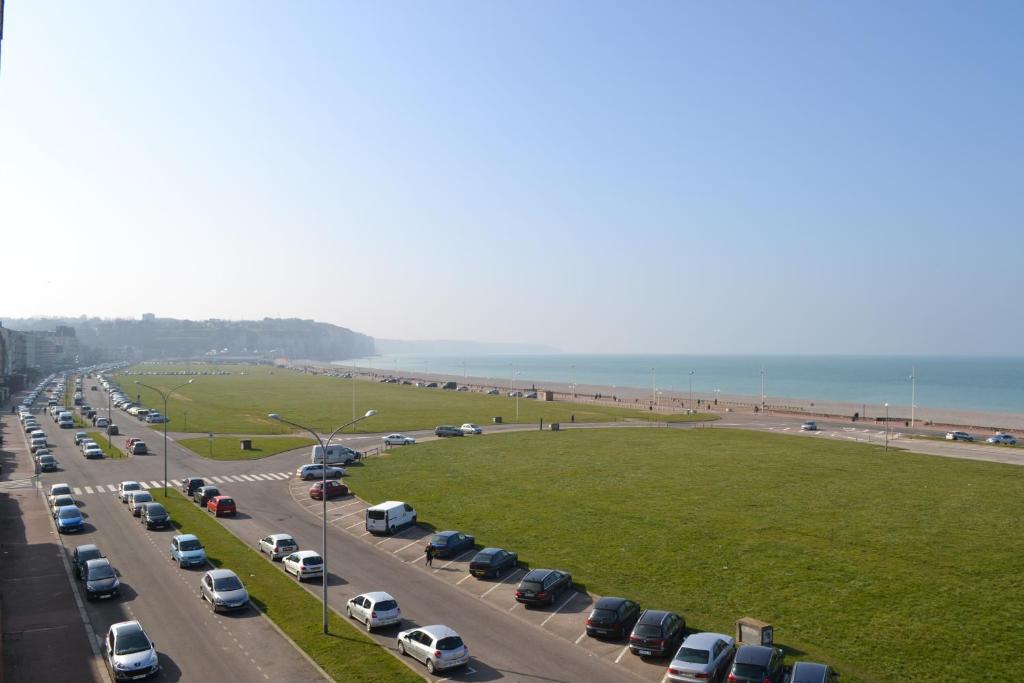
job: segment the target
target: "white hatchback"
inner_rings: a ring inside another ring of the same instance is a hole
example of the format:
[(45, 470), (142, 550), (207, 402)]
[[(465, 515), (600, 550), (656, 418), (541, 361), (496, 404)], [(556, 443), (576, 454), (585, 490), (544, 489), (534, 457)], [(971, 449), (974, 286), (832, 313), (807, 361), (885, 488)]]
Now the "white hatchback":
[(295, 575), (298, 581), (317, 576), (323, 577), (324, 569), (324, 565), (323, 560), (317, 552), (312, 550), (301, 550), (284, 557), (282, 563), (286, 572)]
[(396, 601), (390, 594), (380, 591), (375, 591), (356, 596), (348, 601), (346, 611), (349, 617), (363, 622), (367, 631), (371, 631), (373, 628), (398, 624), (402, 621), (401, 611)]
[(444, 625), (430, 625), (400, 632), (397, 637), (397, 648), (400, 654), (411, 656), (425, 664), (428, 672), (432, 674), (438, 671), (466, 665), (469, 660), (469, 651), (456, 631)]

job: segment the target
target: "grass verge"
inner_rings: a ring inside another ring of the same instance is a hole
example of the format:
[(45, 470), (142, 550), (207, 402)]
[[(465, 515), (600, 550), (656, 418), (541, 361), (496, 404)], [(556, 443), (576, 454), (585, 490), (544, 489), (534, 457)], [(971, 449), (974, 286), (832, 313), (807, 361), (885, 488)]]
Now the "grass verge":
[[(1024, 628), (1006, 626), (1017, 621), (1024, 542), (1018, 523), (1024, 496), (1024, 467), (927, 456), (849, 442), (722, 429), (593, 429), (557, 433), (523, 432), (425, 443), (392, 451), (349, 470), (348, 485), (371, 503), (389, 499), (410, 501), (426, 524), (473, 533), (480, 544), (508, 547), (530, 566), (563, 568), (597, 594), (634, 598), (647, 607), (679, 611), (692, 628), (731, 633), (737, 619), (749, 615), (774, 624), (776, 641), (794, 658), (828, 662), (842, 672), (844, 682), (1012, 680), (1024, 666)], [(936, 657), (956, 642), (956, 657)]]
[(251, 437), (252, 449), (243, 451), (240, 446), (240, 437), (222, 437), (179, 439), (177, 443), (189, 449), (202, 457), (215, 460), (244, 460), (259, 459), (280, 453), (311, 445), (316, 442), (311, 438), (295, 437)]
[(252, 600), (269, 618), (335, 680), (372, 683), (379, 681), (419, 683), (423, 679), (350, 624), (348, 620), (331, 611), (329, 623), (330, 635), (322, 634), (322, 603), (255, 550), (246, 545), (223, 526), (173, 489), (167, 497), (157, 496), (157, 500), (166, 506), (174, 521), (174, 526), (182, 533), (193, 533), (201, 538), (211, 563), (217, 567), (230, 568), (242, 577)]
[(116, 459), (122, 459), (127, 458), (125, 454), (117, 448), (113, 446), (108, 436), (96, 431), (88, 431), (87, 436), (99, 445), (107, 458)]

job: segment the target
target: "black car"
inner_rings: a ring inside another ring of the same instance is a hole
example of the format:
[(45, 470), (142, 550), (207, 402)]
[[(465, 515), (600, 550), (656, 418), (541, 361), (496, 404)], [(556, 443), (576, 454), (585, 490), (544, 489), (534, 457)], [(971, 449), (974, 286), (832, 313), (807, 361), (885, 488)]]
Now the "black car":
[(662, 657), (672, 655), (681, 643), (685, 635), (685, 618), (673, 612), (647, 609), (643, 611), (636, 623), (629, 638), (629, 647), (632, 654), (644, 657)]
[(84, 544), (76, 547), (73, 552), (72, 564), (74, 568), (75, 577), (81, 579), (83, 576), (83, 570), (86, 563), (90, 560), (104, 557), (102, 553), (96, 545), (92, 544)]
[(440, 437), (451, 437), (456, 436), (460, 437), (464, 435), (461, 429), (450, 425), (442, 425), (435, 428), (435, 436)]
[(464, 550), (473, 548), (475, 544), (475, 537), (457, 531), (443, 531), (435, 534), (431, 539), (430, 544), (433, 550), (434, 557), (443, 558), (455, 556)]
[(191, 496), (199, 488), (206, 485), (204, 480), (202, 478), (194, 477), (186, 477), (181, 480), (181, 491), (187, 496)]
[(115, 597), (119, 594), (120, 585), (114, 569), (106, 558), (98, 558), (87, 561), (83, 570), (87, 599)]
[(619, 639), (630, 633), (637, 622), (641, 611), (640, 605), (633, 601), (619, 597), (603, 597), (598, 600), (586, 621), (586, 632), (588, 636)]
[(170, 525), (170, 515), (160, 503), (154, 502), (143, 504), (140, 516), (140, 522), (145, 525), (147, 529), (164, 528)]
[(469, 567), (469, 573), (478, 578), (499, 578), (505, 570), (515, 568), (519, 562), (517, 553), (498, 548), (489, 547), (483, 549), (472, 558)]
[(106, 429), (106, 431), (109, 436), (118, 435), (120, 430), (116, 424), (110, 424)]
[(827, 665), (817, 663), (805, 662), (798, 662), (793, 665), (791, 672), (790, 683), (832, 683), (837, 679), (837, 674)]
[(734, 681), (738, 683), (784, 683), (786, 672), (783, 664), (784, 654), (781, 649), (749, 644), (742, 644), (738, 649), (728, 678), (730, 682)]
[(515, 595), (516, 601), (527, 605), (553, 604), (558, 594), (572, 588), (572, 579), (570, 574), (558, 570), (542, 569), (536, 569), (529, 572), (522, 580), (517, 587)]
[(209, 500), (215, 496), (221, 495), (219, 487), (206, 485), (196, 489), (193, 494), (193, 500), (201, 507), (205, 509)]

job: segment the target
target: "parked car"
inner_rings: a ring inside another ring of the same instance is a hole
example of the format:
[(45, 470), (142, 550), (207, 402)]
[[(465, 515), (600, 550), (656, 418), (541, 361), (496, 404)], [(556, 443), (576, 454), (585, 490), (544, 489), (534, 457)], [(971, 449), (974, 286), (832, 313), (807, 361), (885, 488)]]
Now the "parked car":
[(976, 439), (971, 435), (962, 431), (953, 431), (946, 433), (945, 438), (946, 440), (961, 441), (972, 442)]
[(119, 434), (119, 430), (118, 425), (110, 423), (106, 428), (106, 432), (108, 436), (113, 436)]
[(383, 438), (384, 445), (411, 445), (416, 443), (415, 438), (398, 433), (390, 434)]
[(801, 431), (817, 431), (818, 427), (815, 421), (804, 421), (800, 427)]
[(442, 425), (437, 427), (436, 427), (434, 432), (436, 437), (450, 437), (457, 436), (459, 437), (464, 436), (462, 430), (453, 426), (447, 425)]
[(146, 444), (142, 441), (138, 439), (131, 447), (129, 452), (133, 455), (140, 455), (148, 453), (148, 448)]
[(186, 477), (181, 480), (181, 491), (187, 496), (191, 497), (194, 492), (199, 488), (205, 485), (205, 481), (201, 478), (197, 477)]
[(299, 546), (291, 535), (282, 533), (276, 533), (261, 538), (258, 542), (258, 550), (262, 553), (267, 553), (273, 561), (281, 560), (286, 555), (299, 550)]
[(107, 598), (116, 597), (119, 592), (120, 584), (114, 569), (107, 558), (90, 559), (85, 563), (84, 572), (85, 589), (87, 599)]
[(487, 391), (486, 390), (486, 395), (490, 395), (495, 396), (500, 395), (500, 391), (497, 388), (493, 388)]
[(207, 504), (207, 510), (216, 517), (227, 515), (236, 516), (237, 510), (235, 500), (231, 497), (223, 495), (211, 497)]
[(145, 504), (153, 502), (153, 496), (147, 491), (141, 490), (143, 491), (136, 491), (131, 493), (129, 498), (128, 507), (133, 516), (138, 517), (141, 515), (142, 507)]
[(531, 391), (526, 393), (524, 397), (528, 399), (538, 399), (538, 395), (536, 391)]
[(1004, 433), (998, 433), (986, 439), (987, 442), (992, 444), (1013, 445), (1017, 445), (1017, 439), (1012, 435)]
[(69, 494), (57, 496), (52, 500), (50, 507), (52, 517), (56, 518), (58, 510), (62, 507), (69, 506), (73, 506), (77, 504), (73, 496)]
[(783, 664), (784, 654), (781, 649), (750, 644), (741, 644), (736, 653), (728, 678), (729, 682), (744, 683), (784, 683), (786, 671)]
[(76, 445), (80, 445), (82, 442), (88, 438), (86, 432), (82, 431), (75, 432), (74, 441)]
[(205, 550), (202, 545), (197, 536), (190, 534), (183, 534), (172, 537), (170, 545), (170, 556), (172, 561), (176, 561), (181, 569), (187, 566), (205, 565), (207, 561)]
[(196, 489), (193, 494), (193, 500), (201, 507), (205, 508), (212, 497), (221, 495), (219, 488), (211, 485), (207, 485)]
[(572, 588), (572, 579), (570, 574), (559, 570), (543, 569), (534, 569), (525, 575), (518, 585), (515, 592), (515, 600), (526, 605), (553, 604), (560, 593)]
[(735, 653), (735, 642), (733, 637), (717, 633), (703, 632), (688, 636), (684, 641), (670, 663), (666, 675), (668, 680), (686, 683), (723, 683), (728, 675), (730, 666)]
[(353, 597), (347, 603), (346, 612), (349, 617), (363, 622), (367, 632), (375, 628), (400, 624), (402, 620), (401, 611), (396, 600), (388, 593), (380, 591), (366, 593)]
[(285, 556), (282, 561), (283, 567), (287, 573), (294, 574), (299, 582), (307, 578), (311, 578), (317, 576), (323, 577), (324, 567), (324, 563), (322, 558), (316, 551), (310, 550), (301, 550)]
[(39, 467), (41, 472), (54, 472), (58, 470), (59, 464), (55, 457), (51, 454), (47, 453), (39, 456), (38, 461)]
[(320, 481), (316, 482), (309, 488), (308, 492), (311, 499), (318, 500), (323, 500), (325, 489), (326, 491), (326, 497), (330, 499), (349, 495), (349, 490), (347, 486), (335, 480), (328, 480), (326, 483), (326, 490), (324, 482)]
[(94, 559), (102, 558), (103, 554), (95, 544), (84, 544), (76, 546), (73, 552), (72, 559), (72, 565), (76, 578), (82, 579), (84, 575), (84, 569), (87, 562)]
[(598, 599), (585, 623), (587, 635), (591, 637), (621, 639), (629, 634), (638, 620), (641, 612), (641, 606), (636, 602), (625, 598), (608, 596)]
[(465, 434), (472, 434), (476, 435), (484, 433), (481, 427), (472, 423), (465, 423), (459, 428)]
[(446, 670), (467, 664), (469, 660), (469, 651), (457, 632), (445, 625), (430, 625), (400, 632), (397, 637), (397, 648), (400, 654), (410, 656), (424, 663), (428, 672), (432, 674), (438, 671)]
[(162, 504), (155, 502), (152, 502), (142, 505), (142, 511), (140, 515), (140, 521), (147, 529), (164, 528), (170, 525), (171, 519), (169, 514)]
[(122, 503), (127, 503), (132, 493), (143, 490), (141, 484), (136, 481), (129, 480), (119, 483), (118, 488), (114, 495), (118, 497)]
[(790, 677), (788, 683), (832, 683), (838, 678), (838, 674), (831, 669), (828, 665), (818, 663), (804, 662), (796, 662), (792, 667)]
[(142, 440), (140, 437), (131, 437), (125, 440), (125, 448), (130, 451), (134, 444)]
[(677, 649), (685, 634), (685, 619), (676, 613), (667, 611), (647, 609), (642, 612), (629, 637), (629, 647), (632, 654), (644, 657), (665, 657)]
[(239, 578), (233, 571), (226, 569), (215, 569), (206, 572), (201, 580), (200, 595), (201, 599), (209, 602), (213, 611), (240, 609), (247, 607), (249, 602), (249, 596), (243, 584)]
[(489, 547), (481, 550), (470, 560), (469, 573), (478, 578), (499, 578), (505, 570), (516, 568), (518, 561), (517, 553), (508, 551), (501, 548)]
[(125, 621), (111, 625), (106, 636), (104, 648), (107, 663), (115, 680), (123, 680), (136, 679), (157, 674), (160, 668), (157, 652), (154, 644), (142, 628), (138, 621)]
[(70, 495), (72, 492), (70, 485), (66, 483), (59, 483), (51, 485), (48, 495), (48, 499), (52, 504), (52, 501), (55, 497), (65, 495)]
[(110, 421), (106, 418), (93, 416), (96, 418), (93, 421), (94, 426), (98, 428), (106, 428), (110, 426)]
[(94, 443), (87, 446), (83, 451), (83, 456), (87, 459), (102, 459), (105, 455), (103, 449), (97, 444)]
[(68, 505), (58, 509), (57, 514), (55, 519), (59, 533), (70, 533), (84, 530), (84, 519), (78, 507), (74, 505)]
[(41, 449), (46, 449), (48, 445), (46, 436), (42, 437), (33, 437), (30, 443), (30, 449), (31, 453), (35, 453)]
[(343, 467), (327, 466), (318, 463), (316, 464), (305, 464), (296, 471), (296, 476), (303, 480), (323, 479), (325, 475), (327, 479), (336, 479), (344, 476), (348, 473)]
[(429, 543), (433, 550), (434, 556), (439, 558), (454, 557), (463, 551), (474, 547), (475, 543), (475, 537), (457, 531), (447, 530), (434, 534)]

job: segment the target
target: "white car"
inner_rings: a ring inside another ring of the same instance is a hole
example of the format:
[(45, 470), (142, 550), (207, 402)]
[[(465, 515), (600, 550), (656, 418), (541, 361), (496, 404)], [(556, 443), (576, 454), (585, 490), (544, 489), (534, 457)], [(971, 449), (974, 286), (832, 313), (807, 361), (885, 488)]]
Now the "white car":
[(325, 473), (325, 468), (321, 463), (304, 465), (296, 471), (296, 476), (301, 479), (306, 480), (322, 479), (326, 476), (327, 479), (337, 479), (346, 476), (347, 472), (344, 467), (331, 466), (327, 466)]
[(299, 550), (299, 546), (291, 535), (282, 533), (271, 534), (260, 539), (258, 544), (258, 548), (261, 553), (267, 553), (273, 561), (281, 560), (285, 556)]
[(348, 616), (364, 623), (365, 628), (368, 632), (377, 627), (387, 626), (401, 623), (402, 619), (401, 612), (396, 600), (388, 593), (380, 591), (375, 591), (356, 596), (348, 601), (346, 611)]
[(399, 433), (386, 435), (383, 440), (384, 444), (389, 445), (411, 445), (416, 443), (416, 439)]
[(115, 494), (120, 499), (122, 503), (127, 503), (132, 492), (144, 490), (138, 481), (127, 480), (120, 483)]
[(324, 565), (323, 560), (317, 552), (312, 550), (301, 550), (285, 557), (282, 561), (284, 568), (287, 573), (294, 574), (299, 582), (307, 578), (318, 576), (323, 577), (324, 569)]
[(87, 438), (79, 442), (80, 450), (84, 453), (86, 449), (92, 446), (99, 446), (93, 439)]
[(142, 490), (134, 491), (129, 494), (128, 507), (129, 511), (138, 518), (141, 514), (142, 506), (149, 503), (154, 502), (153, 496), (148, 491)]
[(465, 665), (469, 662), (469, 652), (458, 633), (446, 625), (430, 625), (400, 632), (397, 637), (397, 648), (400, 654), (411, 656), (425, 664), (428, 672), (432, 674), (438, 671)]
[(800, 427), (801, 431), (817, 431), (818, 427), (815, 421), (807, 421), (802, 423)]
[(989, 443), (993, 444), (1016, 445), (1017, 442), (1016, 438), (1009, 434), (1003, 433), (998, 433), (985, 440)]
[(102, 459), (104, 456), (104, 452), (100, 446), (94, 443), (85, 448), (83, 452), (84, 457), (88, 459), (97, 458)]
[(460, 426), (461, 431), (465, 434), (482, 434), (482, 428), (475, 424), (470, 423), (466, 423)]
[(49, 490), (48, 497), (48, 501), (52, 504), (53, 499), (62, 495), (71, 495), (72, 491), (70, 485), (66, 483), (58, 483), (52, 485)]
[(104, 647), (105, 655), (115, 680), (134, 679), (157, 674), (160, 668), (155, 645), (144, 631), (138, 621), (117, 622), (109, 627)]
[(975, 440), (973, 436), (965, 432), (961, 431), (954, 431), (948, 432), (945, 436), (945, 440), (962, 441), (972, 442)]

